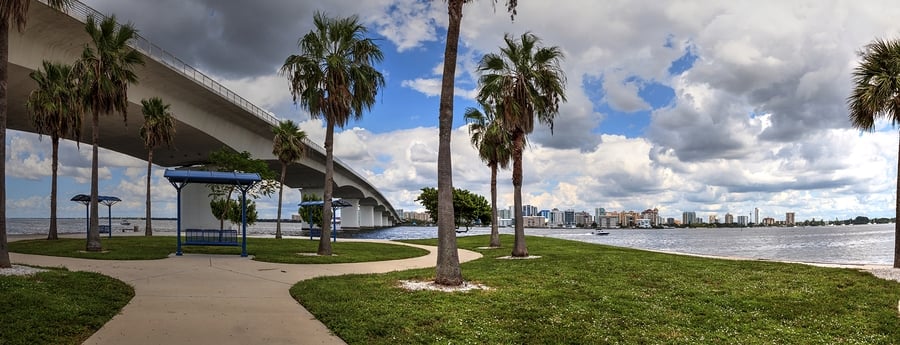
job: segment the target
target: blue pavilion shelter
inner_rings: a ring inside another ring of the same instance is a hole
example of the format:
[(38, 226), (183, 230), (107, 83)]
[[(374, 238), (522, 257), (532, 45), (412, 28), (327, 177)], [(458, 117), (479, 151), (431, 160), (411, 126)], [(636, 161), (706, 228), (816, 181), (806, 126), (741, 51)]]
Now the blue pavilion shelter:
[[(182, 256), (181, 218), (181, 192), (184, 187), (191, 183), (235, 185), (241, 192), (241, 226), (242, 232), (240, 244), (242, 257), (247, 257), (246, 242), (247, 218), (247, 209), (246, 196), (248, 191), (257, 183), (261, 181), (260, 175), (256, 173), (224, 172), (214, 171), (183, 170), (166, 169), (164, 176), (177, 189), (177, 245), (176, 256)], [(185, 245), (238, 245), (236, 239), (223, 233), (223, 230), (204, 230), (188, 229)]]

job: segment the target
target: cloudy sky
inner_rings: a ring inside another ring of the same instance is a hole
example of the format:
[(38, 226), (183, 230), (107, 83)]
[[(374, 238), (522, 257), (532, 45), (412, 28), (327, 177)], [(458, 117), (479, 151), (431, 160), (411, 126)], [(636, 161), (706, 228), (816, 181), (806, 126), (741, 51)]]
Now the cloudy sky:
[[(900, 38), (900, 7), (891, 1), (582, 1), (521, 1), (513, 22), (502, 5), (483, 0), (465, 6), (456, 87), (453, 151), (454, 185), (488, 196), (490, 172), (470, 147), (463, 115), (477, 89), (474, 67), (483, 54), (498, 51), (504, 33), (519, 35), (528, 30), (564, 52), (568, 102), (562, 105), (552, 134), (546, 127), (534, 130), (524, 160), (523, 202), (543, 209), (608, 210), (641, 210), (658, 207), (662, 216), (680, 218), (682, 213), (747, 215), (757, 207), (762, 217), (784, 218), (784, 212), (795, 212), (797, 220), (892, 216), (895, 197), (898, 135), (889, 123), (880, 123), (875, 133), (862, 133), (850, 127), (845, 106), (859, 49), (875, 38)], [(93, 8), (134, 24), (140, 34), (282, 119), (296, 120), (315, 142), (323, 142), (324, 126), (292, 103), (285, 78), (277, 72), (287, 56), (297, 52), (296, 39), (310, 31), (313, 13), (319, 10), (333, 16), (359, 15), (385, 54), (379, 67), (388, 82), (372, 111), (337, 134), (335, 154), (369, 179), (398, 209), (420, 210), (415, 200), (420, 188), (436, 186), (438, 102), (447, 14), (445, 2), (408, 0), (326, 1), (266, 0), (252, 2), (209, 0), (85, 0)], [(10, 217), (46, 217), (49, 213), (49, 142), (29, 133), (13, 132), (8, 137), (8, 213)], [(126, 200), (115, 212), (135, 216), (143, 215), (144, 161), (105, 151), (102, 157), (101, 194), (118, 195)], [(63, 198), (89, 190), (89, 148), (65, 145), (60, 192)], [(162, 166), (155, 172), (154, 216), (174, 216), (174, 189), (161, 179)], [(512, 205), (510, 171), (500, 172), (499, 207)], [(62, 202), (61, 216), (82, 217), (83, 206)], [(260, 200), (262, 217), (274, 217), (276, 200)]]

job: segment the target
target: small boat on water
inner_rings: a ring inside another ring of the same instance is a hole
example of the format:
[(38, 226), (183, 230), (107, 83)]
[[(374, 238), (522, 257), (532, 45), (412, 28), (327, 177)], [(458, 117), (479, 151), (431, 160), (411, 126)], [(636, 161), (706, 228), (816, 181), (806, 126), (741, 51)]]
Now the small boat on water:
[(127, 226), (132, 224), (127, 220), (122, 220), (120, 223), (120, 225)]
[(593, 232), (594, 235), (598, 235), (602, 236), (609, 235), (609, 232), (601, 230), (598, 230)]

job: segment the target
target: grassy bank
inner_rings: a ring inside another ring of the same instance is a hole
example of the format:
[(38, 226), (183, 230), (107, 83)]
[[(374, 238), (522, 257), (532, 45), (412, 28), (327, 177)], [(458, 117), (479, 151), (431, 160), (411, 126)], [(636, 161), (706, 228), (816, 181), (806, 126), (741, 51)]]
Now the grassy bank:
[[(425, 250), (402, 245), (341, 241), (332, 244), (334, 255), (325, 257), (302, 255), (298, 253), (315, 253), (318, 247), (318, 241), (303, 239), (248, 238), (247, 245), (248, 254), (254, 256), (257, 261), (284, 263), (309, 264), (346, 263), (402, 259), (420, 256), (427, 254)], [(176, 238), (169, 236), (156, 236), (150, 237), (131, 236), (102, 239), (103, 253), (85, 252), (85, 239), (34, 240), (18, 241), (9, 243), (10, 251), (18, 253), (106, 260), (144, 260), (165, 258), (176, 251)], [(194, 246), (182, 246), (184, 253), (203, 254), (222, 254), (239, 255), (241, 251), (240, 247)]]
[(0, 344), (80, 344), (99, 329), (125, 306), (134, 295), (133, 289), (128, 285), (118, 280), (95, 273), (85, 272), (72, 272), (61, 269), (53, 269), (31, 276), (0, 276)]
[[(495, 257), (508, 255), (511, 249), (480, 250), (486, 257), (463, 265), (465, 279), (491, 286), (493, 290), (462, 293), (408, 292), (397, 287), (399, 279), (431, 280), (435, 270), (427, 269), (382, 274), (318, 278), (296, 284), (290, 293), (340, 337), (352, 344), (441, 343), (511, 343), (634, 344), (638, 343), (693, 344), (892, 344), (900, 341), (900, 318), (897, 311), (900, 283), (885, 281), (855, 270), (811, 267), (805, 265), (752, 261), (732, 261), (663, 254), (548, 238), (529, 237), (529, 252), (542, 258), (530, 260), (499, 260)], [(459, 247), (474, 250), (489, 243), (486, 236), (458, 237)], [(513, 238), (505, 236), (502, 242), (509, 245)]]

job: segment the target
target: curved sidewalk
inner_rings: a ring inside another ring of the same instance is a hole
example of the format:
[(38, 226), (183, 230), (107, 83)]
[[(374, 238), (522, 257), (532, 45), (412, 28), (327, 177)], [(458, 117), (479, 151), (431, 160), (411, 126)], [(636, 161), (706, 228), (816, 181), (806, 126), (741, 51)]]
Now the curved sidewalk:
[[(72, 270), (98, 272), (121, 280), (133, 286), (136, 296), (111, 320), (87, 340), (86, 344), (345, 344), (341, 339), (331, 334), (328, 329), (290, 296), (289, 288), (298, 281), (316, 277), (358, 273), (379, 273), (417, 268), (434, 267), (436, 259), (435, 247), (414, 245), (387, 241), (375, 241), (379, 242), (414, 246), (429, 250), (429, 254), (421, 257), (389, 261), (343, 264), (279, 264), (260, 262), (237, 256), (188, 254), (160, 260), (136, 261), (116, 261), (67, 258), (10, 253), (13, 263), (54, 267), (62, 266)], [(480, 253), (459, 249), (460, 262), (481, 258)]]

